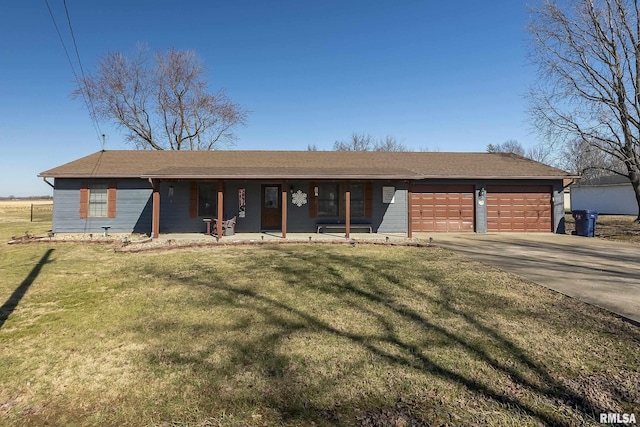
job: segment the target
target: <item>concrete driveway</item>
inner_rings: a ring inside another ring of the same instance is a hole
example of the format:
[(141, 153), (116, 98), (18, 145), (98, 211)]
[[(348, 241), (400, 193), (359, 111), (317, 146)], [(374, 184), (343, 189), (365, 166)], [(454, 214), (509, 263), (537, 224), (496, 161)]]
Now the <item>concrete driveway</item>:
[(473, 259), (515, 274), (541, 285), (586, 302), (606, 309), (640, 323), (640, 245), (621, 243), (577, 236), (536, 233), (500, 233), (494, 234), (434, 233), (414, 237), (428, 238), (432, 236), (434, 244), (469, 256)]

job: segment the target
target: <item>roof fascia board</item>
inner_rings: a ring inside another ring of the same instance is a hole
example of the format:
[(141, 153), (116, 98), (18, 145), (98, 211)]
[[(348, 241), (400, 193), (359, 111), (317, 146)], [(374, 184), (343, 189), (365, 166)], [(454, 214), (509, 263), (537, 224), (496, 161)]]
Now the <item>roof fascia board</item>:
[(298, 180), (321, 179), (346, 179), (389, 180), (407, 180), (420, 179), (420, 177), (401, 175), (287, 175), (283, 174), (271, 175), (176, 175), (154, 174), (140, 176), (141, 178), (162, 179), (175, 179), (179, 180), (198, 179), (232, 179), (236, 180), (265, 179), (272, 180), (276, 179), (285, 180)]
[(273, 175), (183, 175), (149, 174), (138, 175), (132, 174), (45, 174), (38, 174), (38, 177), (45, 178), (92, 179), (107, 178), (170, 179), (178, 179), (182, 180), (191, 179), (294, 179), (302, 180), (311, 179), (358, 179), (381, 180), (413, 180), (442, 179), (449, 180), (454, 179), (477, 180), (547, 180), (570, 179), (579, 179), (579, 176), (567, 175), (545, 176), (478, 176), (462, 175), (458, 176), (446, 175), (339, 175), (324, 175), (320, 174), (310, 175), (287, 175), (283, 174)]
[(576, 179), (580, 177), (570, 175), (564, 175), (542, 176), (480, 176), (482, 175), (473, 176), (465, 175), (467, 176), (437, 175), (430, 175), (428, 176), (424, 176), (418, 179), (454, 179), (477, 180), (551, 180), (572, 179)]
[(43, 178), (69, 178), (88, 179), (111, 178), (141, 178), (140, 174), (92, 174), (80, 173), (76, 174), (64, 173), (55, 173), (51, 174), (47, 173), (41, 173), (36, 176)]

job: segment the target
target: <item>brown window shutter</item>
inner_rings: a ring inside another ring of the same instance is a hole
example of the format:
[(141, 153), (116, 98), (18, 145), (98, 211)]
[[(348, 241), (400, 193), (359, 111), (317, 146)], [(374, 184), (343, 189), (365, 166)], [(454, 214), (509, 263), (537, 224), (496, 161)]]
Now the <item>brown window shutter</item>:
[(190, 217), (192, 218), (196, 218), (198, 213), (198, 187), (196, 182), (191, 182), (190, 197)]
[(364, 190), (365, 194), (364, 195), (365, 201), (364, 199), (365, 209), (365, 217), (369, 218), (372, 216), (373, 194), (372, 185), (372, 181), (371, 183), (370, 181), (365, 183)]
[(80, 188), (80, 199), (79, 214), (80, 218), (88, 218), (89, 191), (88, 184), (89, 183), (83, 182)]
[(117, 182), (111, 182), (108, 184), (107, 197), (107, 218), (116, 218), (116, 196)]
[(317, 198), (315, 194), (315, 189), (317, 185), (318, 184), (314, 182), (310, 182), (309, 193), (309, 215), (312, 219), (313, 218), (317, 217)]

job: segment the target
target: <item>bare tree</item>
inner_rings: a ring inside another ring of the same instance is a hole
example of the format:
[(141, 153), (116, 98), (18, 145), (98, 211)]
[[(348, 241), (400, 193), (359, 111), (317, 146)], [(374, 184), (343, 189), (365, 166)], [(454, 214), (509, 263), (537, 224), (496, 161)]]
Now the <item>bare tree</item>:
[(499, 144), (491, 144), (487, 145), (486, 151), (490, 153), (509, 153), (516, 154), (520, 156), (525, 156), (525, 150), (523, 146), (516, 140), (508, 140), (503, 143)]
[(554, 151), (552, 146), (547, 144), (538, 144), (526, 149), (516, 140), (509, 140), (499, 144), (488, 144), (486, 150), (489, 153), (509, 153), (513, 154), (546, 164), (550, 164), (554, 162)]
[(110, 52), (99, 60), (96, 73), (88, 76), (74, 92), (75, 96), (87, 95), (94, 105), (96, 118), (112, 120), (125, 131), (127, 140), (140, 149), (173, 150), (213, 150), (223, 143), (232, 143), (235, 139), (234, 128), (245, 123), (247, 112), (232, 102), (222, 90), (214, 94), (208, 92), (204, 68), (194, 51), (183, 51), (172, 49), (164, 53), (160, 52), (151, 55), (147, 49), (138, 48), (136, 54), (129, 59), (119, 52)]
[(556, 163), (555, 152), (554, 147), (549, 144), (537, 144), (530, 147), (526, 150), (525, 157), (538, 162), (550, 165), (555, 165)]
[(592, 149), (603, 153), (616, 161), (602, 167), (610, 172), (626, 176), (633, 187), (639, 211), (636, 221), (640, 221), (640, 34), (639, 0), (567, 0), (560, 3), (554, 0), (547, 0), (539, 7), (532, 10), (532, 20), (530, 26), (533, 47), (532, 56), (539, 69), (540, 79), (531, 91), (532, 112), (536, 125), (553, 141), (564, 141), (578, 139), (586, 142)]
[(348, 141), (335, 141), (333, 147), (333, 151), (393, 151), (397, 152), (408, 151), (406, 147), (392, 136), (387, 136), (381, 139), (376, 139), (368, 134), (363, 134), (353, 133)]
[(374, 139), (368, 134), (363, 134), (353, 133), (350, 139), (346, 141), (335, 141), (333, 147), (333, 151), (369, 151), (373, 148)]
[(432, 148), (427, 145), (421, 145), (418, 149), (419, 152), (440, 152), (440, 147), (436, 145), (434, 148)]
[(398, 141), (397, 141), (395, 137), (389, 135), (384, 138), (374, 142), (374, 151), (400, 152), (404, 152), (408, 151), (406, 146)]
[(588, 141), (578, 138), (564, 142), (560, 154), (559, 166), (568, 171), (586, 178), (594, 178), (609, 174), (608, 170), (613, 169), (620, 169), (621, 165), (616, 165), (616, 160), (601, 150), (595, 149)]

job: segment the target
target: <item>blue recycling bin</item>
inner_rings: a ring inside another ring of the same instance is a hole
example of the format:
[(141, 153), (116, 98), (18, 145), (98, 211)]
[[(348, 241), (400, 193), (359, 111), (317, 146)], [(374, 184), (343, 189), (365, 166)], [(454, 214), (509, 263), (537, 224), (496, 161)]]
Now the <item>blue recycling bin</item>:
[(577, 236), (591, 237), (595, 237), (596, 223), (598, 215), (598, 212), (593, 210), (576, 210), (572, 211), (572, 215), (575, 220), (576, 232)]

